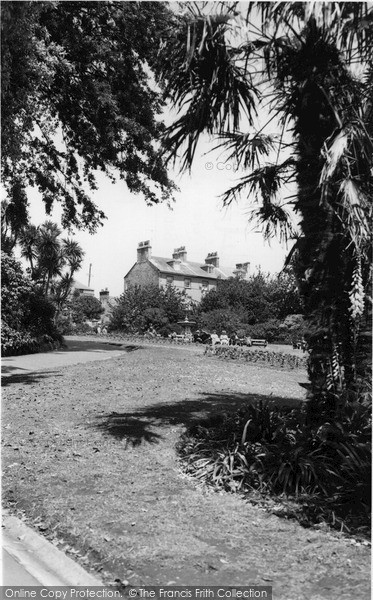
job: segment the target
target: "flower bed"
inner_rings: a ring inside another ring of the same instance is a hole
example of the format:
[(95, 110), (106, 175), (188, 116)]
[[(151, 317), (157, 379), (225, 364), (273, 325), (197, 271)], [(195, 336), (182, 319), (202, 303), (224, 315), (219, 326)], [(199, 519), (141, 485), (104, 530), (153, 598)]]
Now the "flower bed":
[(266, 350), (256, 350), (240, 346), (205, 346), (205, 355), (210, 356), (217, 356), (218, 358), (225, 359), (239, 360), (252, 363), (259, 363), (278, 368), (291, 369), (303, 368), (307, 366), (307, 358), (281, 352), (277, 352)]
[(126, 342), (147, 343), (158, 345), (190, 345), (194, 342), (189, 342), (182, 340), (175, 340), (170, 338), (156, 337), (149, 337), (142, 335), (130, 334), (110, 333), (104, 334), (87, 334), (90, 336), (98, 337), (102, 339), (115, 340), (122, 342)]

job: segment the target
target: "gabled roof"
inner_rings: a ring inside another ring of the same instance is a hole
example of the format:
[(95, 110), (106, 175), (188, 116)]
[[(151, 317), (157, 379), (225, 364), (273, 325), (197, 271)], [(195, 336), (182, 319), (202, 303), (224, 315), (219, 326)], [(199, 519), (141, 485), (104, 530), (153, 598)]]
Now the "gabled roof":
[(74, 279), (73, 281), (72, 288), (76, 289), (81, 290), (91, 291), (94, 292), (94, 289), (87, 286), (81, 283)]
[(220, 267), (214, 267), (211, 273), (209, 273), (203, 269), (201, 263), (193, 262), (189, 261), (181, 262), (179, 269), (175, 269), (168, 263), (172, 262), (173, 258), (167, 258), (151, 256), (148, 260), (150, 264), (163, 273), (167, 275), (182, 275), (186, 277), (199, 277), (203, 279), (214, 279), (221, 278), (223, 279), (234, 276), (232, 269)]

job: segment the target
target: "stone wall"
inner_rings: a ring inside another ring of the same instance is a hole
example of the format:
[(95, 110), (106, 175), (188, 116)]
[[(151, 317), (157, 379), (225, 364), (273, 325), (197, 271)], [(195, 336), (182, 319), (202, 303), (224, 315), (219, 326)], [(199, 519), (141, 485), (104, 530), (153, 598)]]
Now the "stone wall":
[(156, 270), (147, 262), (143, 262), (139, 263), (136, 263), (132, 269), (127, 275), (124, 280), (124, 290), (125, 292), (128, 285), (132, 286), (137, 285), (143, 286), (149, 284), (154, 284), (158, 285), (158, 275)]
[[(172, 275), (173, 279), (172, 286), (180, 292), (185, 291), (187, 295), (191, 299), (196, 302), (200, 302), (203, 295), (202, 284), (202, 280), (199, 278), (191, 276), (187, 277), (186, 275), (182, 274)], [(167, 276), (164, 274), (160, 274), (159, 281), (159, 286), (166, 287), (168, 283), (167, 280)], [(217, 288), (209, 279), (208, 284), (205, 288), (205, 293)], [(188, 278), (190, 281), (190, 287), (185, 287), (185, 278)]]

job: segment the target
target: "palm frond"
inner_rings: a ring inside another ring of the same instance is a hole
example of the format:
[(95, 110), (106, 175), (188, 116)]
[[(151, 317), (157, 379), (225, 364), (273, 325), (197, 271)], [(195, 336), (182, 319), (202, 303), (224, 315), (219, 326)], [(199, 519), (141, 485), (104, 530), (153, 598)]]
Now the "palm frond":
[(253, 222), (257, 228), (259, 227), (263, 236), (267, 240), (273, 238), (277, 238), (282, 243), (286, 243), (295, 236), (296, 231), (292, 222), (290, 212), (283, 206), (279, 205), (274, 202), (265, 202), (257, 209), (253, 209), (249, 214), (249, 222)]
[(292, 222), (290, 212), (285, 205), (278, 202), (278, 196), (281, 186), (290, 182), (295, 176), (294, 171), (296, 163), (292, 157), (278, 165), (268, 165), (255, 169), (251, 174), (240, 179), (237, 184), (225, 192), (222, 196), (224, 205), (229, 205), (232, 201), (237, 200), (244, 192), (252, 203), (260, 203), (260, 206), (252, 208), (249, 213), (249, 222), (254, 222), (261, 230), (265, 238), (268, 239), (277, 236), (281, 242), (286, 242), (295, 235), (295, 229)]
[(255, 200), (261, 199), (264, 202), (273, 200), (276, 196), (281, 186), (289, 183), (294, 180), (296, 161), (294, 158), (288, 158), (283, 163), (267, 165), (257, 168), (250, 174), (240, 179), (236, 185), (229, 189), (222, 195), (223, 203), (226, 206), (237, 200), (244, 191), (248, 196), (253, 195)]
[(238, 132), (228, 132), (217, 137), (221, 141), (212, 150), (216, 150), (220, 148), (228, 151), (227, 160), (235, 162), (237, 168), (252, 169), (261, 164), (261, 158), (269, 156), (270, 151), (275, 149), (276, 144), (275, 140), (272, 136), (261, 133), (254, 134)]
[(165, 84), (165, 96), (169, 98), (177, 109), (183, 113), (180, 117), (166, 132), (164, 147), (170, 159), (176, 159), (179, 149), (186, 143), (186, 148), (182, 157), (182, 169), (190, 168), (201, 132), (214, 133), (223, 133), (238, 130), (243, 116), (252, 124), (257, 98), (257, 92), (236, 57), (236, 52), (229, 46), (228, 39), (231, 15), (230, 10), (205, 16), (198, 14), (185, 18), (177, 39), (173, 39), (169, 46), (169, 59), (165, 62), (161, 78)]

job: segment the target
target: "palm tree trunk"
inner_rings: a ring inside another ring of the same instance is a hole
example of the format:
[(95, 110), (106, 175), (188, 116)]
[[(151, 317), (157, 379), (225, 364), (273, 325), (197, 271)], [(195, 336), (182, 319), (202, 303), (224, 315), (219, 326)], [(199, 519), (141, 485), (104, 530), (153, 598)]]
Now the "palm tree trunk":
[(356, 385), (356, 357), (358, 341), (352, 330), (348, 291), (352, 279), (353, 249), (346, 244), (345, 232), (335, 209), (340, 193), (337, 186), (331, 187), (327, 195), (322, 194), (321, 186), (314, 184), (321, 181), (322, 169), (324, 165), (323, 150), (325, 142), (340, 125), (336, 111), (332, 106), (337, 90), (348, 83), (348, 76), (336, 52), (321, 43), (322, 35), (318, 36), (315, 25), (311, 23), (304, 53), (304, 78), (295, 111), (296, 131), (298, 139), (297, 149), (299, 160), (297, 169), (298, 199), (296, 209), (302, 216), (302, 231), (305, 243), (300, 247), (297, 269), (309, 329), (308, 338), (310, 351), (308, 369), (311, 386), (307, 407), (308, 422), (312, 426), (338, 418)]

